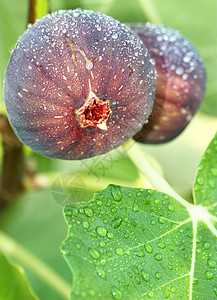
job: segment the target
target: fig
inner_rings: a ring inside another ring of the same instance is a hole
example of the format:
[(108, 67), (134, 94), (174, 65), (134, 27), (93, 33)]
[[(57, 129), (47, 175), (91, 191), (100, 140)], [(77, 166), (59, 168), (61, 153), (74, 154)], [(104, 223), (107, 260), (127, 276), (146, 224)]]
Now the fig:
[(21, 141), (39, 154), (53, 158), (66, 159), (82, 159), (105, 153), (119, 146), (140, 131), (152, 111), (155, 94), (155, 69), (146, 48), (138, 36), (127, 26), (102, 13), (86, 10), (77, 9), (75, 10), (63, 10), (44, 16), (33, 25), (28, 28), (18, 40), (6, 68), (4, 84), (4, 98), (9, 120), (15, 132)]
[(149, 118), (149, 122), (143, 126), (142, 130), (135, 135), (134, 139), (139, 142), (152, 144), (163, 143), (171, 140), (180, 134), (188, 124), (197, 110), (204, 96), (206, 81), (206, 75), (204, 65), (201, 57), (191, 42), (178, 31), (167, 27), (163, 25), (158, 26), (153, 24), (148, 23), (146, 24), (136, 24), (131, 27), (139, 36), (148, 50), (150, 57), (154, 60), (157, 73), (156, 84), (156, 92), (153, 110)]

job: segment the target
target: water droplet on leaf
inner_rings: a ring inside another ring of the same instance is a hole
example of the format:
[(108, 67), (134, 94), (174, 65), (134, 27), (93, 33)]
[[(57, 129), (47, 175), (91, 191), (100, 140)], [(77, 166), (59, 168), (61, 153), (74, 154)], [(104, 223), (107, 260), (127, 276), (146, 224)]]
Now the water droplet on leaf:
[(157, 247), (158, 247), (162, 249), (163, 249), (167, 246), (163, 243), (161, 242), (159, 242), (157, 243)]
[(82, 226), (84, 226), (82, 227), (86, 229), (89, 228), (90, 225), (87, 221), (83, 221)]
[(162, 256), (161, 253), (158, 253), (154, 255), (154, 257), (157, 261), (161, 261), (162, 260)]
[(142, 269), (141, 274), (142, 278), (147, 282), (149, 281), (150, 277), (150, 275), (146, 272), (143, 270)]
[(104, 270), (102, 269), (104, 268), (98, 267), (97, 266), (96, 272), (97, 270), (97, 274), (100, 278), (105, 279), (106, 278), (106, 274)]
[(95, 259), (98, 259), (100, 256), (100, 254), (97, 250), (93, 248), (89, 248), (89, 250), (88, 250), (91, 257)]
[(106, 236), (107, 233), (107, 229), (104, 227), (100, 226), (99, 225), (96, 229), (97, 234), (103, 237)]
[(204, 183), (204, 179), (203, 178), (199, 176), (200, 177), (197, 177), (196, 181), (199, 185), (203, 185)]
[(215, 268), (216, 264), (215, 260), (211, 259), (208, 259), (207, 263), (209, 267), (214, 268)]
[(154, 292), (149, 292), (148, 295), (149, 298), (153, 298), (154, 296)]
[(162, 273), (156, 272), (155, 275), (156, 278), (159, 279), (160, 279), (162, 275), (160, 274)]
[(122, 255), (123, 253), (123, 249), (119, 247), (120, 248), (116, 248), (115, 251), (117, 255)]
[(112, 187), (111, 190), (112, 195), (115, 201), (120, 201), (122, 197), (122, 195), (119, 189), (120, 188), (114, 187)]
[(152, 247), (148, 244), (145, 244), (144, 246), (146, 251), (149, 253), (152, 253), (153, 251)]
[(113, 233), (109, 232), (108, 231), (107, 236), (110, 240), (111, 239), (113, 238)]
[(135, 251), (134, 250), (134, 254), (138, 257), (144, 257), (145, 256), (143, 252), (139, 250)]
[(207, 279), (212, 279), (213, 277), (213, 273), (209, 271), (207, 271), (206, 270), (205, 275)]
[(85, 207), (84, 210), (85, 215), (89, 217), (92, 217), (93, 216), (93, 212), (92, 209), (88, 208), (90, 207)]
[(113, 227), (116, 229), (117, 228), (121, 225), (122, 221), (122, 218), (117, 218), (115, 219), (114, 219), (113, 223)]
[(110, 290), (112, 295), (113, 299), (118, 300), (122, 299), (122, 293), (119, 289), (114, 286), (110, 288), (112, 289)]

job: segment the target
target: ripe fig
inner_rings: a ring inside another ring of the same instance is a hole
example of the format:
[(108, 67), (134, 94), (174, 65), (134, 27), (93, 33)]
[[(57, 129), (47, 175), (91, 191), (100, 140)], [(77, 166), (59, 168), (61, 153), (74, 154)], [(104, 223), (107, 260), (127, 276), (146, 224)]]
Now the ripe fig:
[(149, 122), (143, 126), (142, 130), (135, 135), (134, 139), (140, 142), (147, 143), (163, 143), (171, 140), (181, 133), (197, 110), (204, 96), (206, 80), (206, 75), (204, 65), (202, 59), (197, 51), (190, 41), (182, 35), (176, 30), (163, 26), (159, 26), (148, 23), (146, 25), (138, 24), (131, 27), (139, 36), (148, 50), (150, 57), (154, 60), (157, 73), (156, 84), (156, 93), (153, 111), (149, 118)]
[(78, 9), (73, 11), (59, 11), (43, 17), (30, 27), (24, 33), (18, 40), (10, 59), (5, 73), (4, 92), (4, 98), (10, 123), (21, 141), (40, 154), (53, 158), (68, 159), (81, 159), (105, 153), (112, 149), (117, 147), (130, 138), (139, 131), (147, 120), (153, 108), (155, 85), (155, 69), (150, 59), (146, 48), (140, 39), (131, 29), (110, 17), (98, 12)]

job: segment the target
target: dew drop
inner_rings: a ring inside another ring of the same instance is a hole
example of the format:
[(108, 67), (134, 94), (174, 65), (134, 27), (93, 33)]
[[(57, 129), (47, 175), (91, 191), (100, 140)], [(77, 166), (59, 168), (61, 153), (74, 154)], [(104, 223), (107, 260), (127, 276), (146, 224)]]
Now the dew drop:
[(113, 222), (113, 226), (115, 229), (118, 228), (121, 224), (123, 219), (121, 218), (117, 218), (116, 219), (115, 218)]
[(149, 298), (153, 298), (154, 296), (154, 292), (149, 292), (148, 295)]
[(78, 216), (79, 213), (77, 209), (75, 207), (73, 210), (73, 216)]
[(129, 233), (125, 233), (124, 236), (127, 240), (129, 237)]
[(96, 202), (98, 206), (102, 206), (102, 204), (103, 204), (101, 200), (97, 200)]
[(144, 257), (145, 256), (143, 252), (138, 250), (133, 252), (135, 253), (134, 254), (138, 257)]
[(83, 208), (80, 208), (79, 211), (79, 213), (83, 214), (84, 212)]
[(174, 293), (176, 292), (176, 289), (173, 285), (171, 288), (171, 292)]
[(209, 271), (207, 271), (206, 270), (205, 275), (207, 279), (212, 279), (213, 277), (213, 273)]
[(164, 294), (165, 298), (169, 298), (170, 296), (170, 290), (169, 289), (165, 289), (164, 292)]
[(169, 204), (168, 209), (169, 211), (174, 212), (175, 208), (174, 210), (174, 206), (170, 205)]
[(157, 245), (157, 247), (161, 248), (159, 249), (164, 249), (166, 246), (164, 243), (160, 242), (158, 242)]
[(111, 239), (112, 239), (114, 235), (112, 234), (114, 233), (108, 232), (107, 235), (108, 238)]
[(146, 272), (143, 270), (141, 271), (141, 275), (144, 280), (144, 281), (148, 282), (150, 278), (150, 275)]
[(215, 260), (211, 259), (208, 259), (207, 263), (209, 267), (214, 268), (215, 268), (216, 264)]
[(213, 291), (216, 295), (217, 297), (217, 287), (213, 287)]
[(121, 193), (119, 189), (115, 187), (112, 187), (111, 190), (112, 195), (115, 201), (120, 201), (122, 197)]
[(109, 251), (106, 252), (106, 253), (108, 257), (112, 257), (112, 253)]
[(160, 203), (160, 200), (159, 199), (155, 199), (154, 202), (156, 205)]
[(161, 279), (161, 275), (162, 277), (161, 273), (157, 272), (156, 271), (155, 276), (157, 279)]
[(158, 221), (160, 224), (164, 224), (166, 220), (166, 218), (162, 216), (161, 215), (158, 219)]
[(116, 40), (118, 38), (118, 34), (116, 33), (112, 35), (112, 38)]
[(157, 261), (161, 261), (162, 260), (162, 256), (161, 253), (158, 253), (154, 255), (154, 257)]
[(86, 229), (89, 228), (90, 225), (87, 221), (83, 221), (82, 226), (84, 226), (82, 227)]
[(197, 177), (197, 179), (196, 180), (199, 185), (203, 185), (204, 183), (204, 179), (201, 177)]
[(115, 251), (117, 255), (122, 255), (123, 253), (123, 249), (119, 247), (120, 248), (116, 248)]
[(138, 212), (139, 211), (138, 202), (137, 204), (137, 199), (135, 199), (133, 205), (133, 210), (134, 212)]
[(89, 250), (88, 250), (91, 257), (95, 259), (98, 259), (100, 256), (100, 254), (97, 250), (93, 248), (89, 248)]
[(154, 192), (154, 190), (150, 189), (148, 189), (147, 193), (148, 191), (148, 194), (152, 195)]
[(149, 253), (152, 253), (153, 251), (152, 247), (148, 244), (144, 244), (146, 245), (144, 246), (146, 251)]
[(100, 241), (99, 245), (103, 248), (106, 246), (105, 242), (101, 241)]
[(100, 259), (102, 260), (100, 262), (102, 266), (103, 266), (108, 262), (104, 259)]
[(101, 226), (98, 226), (96, 229), (97, 234), (103, 237), (106, 236), (107, 232), (107, 229)]
[(100, 278), (105, 279), (106, 278), (106, 274), (104, 270), (102, 269), (104, 268), (98, 267), (97, 266), (96, 272), (97, 270), (97, 274)]
[(135, 266), (135, 265), (131, 267), (132, 271), (136, 274), (138, 275), (139, 274), (139, 270), (137, 266)]
[(187, 56), (184, 56), (183, 60), (185, 63), (189, 63), (191, 61), (191, 57), (186, 55)]
[(113, 299), (118, 300), (122, 299), (122, 293), (119, 289), (114, 286), (110, 288), (112, 289), (110, 290), (112, 295)]
[(184, 73), (184, 69), (182, 67), (178, 67), (175, 72), (177, 75), (182, 75)]
[(204, 248), (204, 249), (208, 250), (210, 248), (210, 244), (208, 242), (204, 242), (203, 246)]
[(92, 217), (93, 216), (93, 212), (92, 209), (88, 208), (90, 207), (85, 207), (84, 210), (85, 215), (89, 217)]

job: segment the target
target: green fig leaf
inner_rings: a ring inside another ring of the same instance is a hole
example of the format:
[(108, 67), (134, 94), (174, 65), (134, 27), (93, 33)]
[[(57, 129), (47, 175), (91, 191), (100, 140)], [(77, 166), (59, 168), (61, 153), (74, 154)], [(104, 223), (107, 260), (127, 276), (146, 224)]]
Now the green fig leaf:
[(64, 213), (68, 228), (68, 235), (62, 246), (62, 252), (73, 273), (73, 283), (71, 295), (71, 299), (164, 299), (168, 298), (173, 299), (217, 299), (217, 232), (216, 228), (217, 214), (215, 202), (217, 195), (217, 177), (215, 171), (217, 167), (217, 134), (208, 147), (199, 165), (194, 187), (195, 205), (183, 201), (182, 203), (168, 195), (155, 190), (132, 188), (110, 185), (106, 189), (96, 193), (90, 202), (65, 205)]

